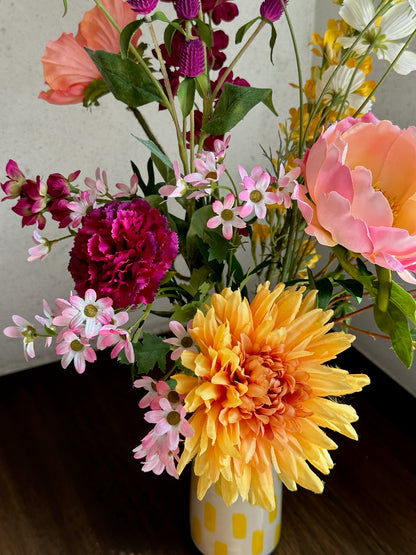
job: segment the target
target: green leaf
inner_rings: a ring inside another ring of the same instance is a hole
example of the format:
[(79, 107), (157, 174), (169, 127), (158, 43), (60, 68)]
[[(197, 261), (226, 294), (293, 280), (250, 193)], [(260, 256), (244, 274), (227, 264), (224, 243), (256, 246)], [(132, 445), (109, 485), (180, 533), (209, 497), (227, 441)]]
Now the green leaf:
[(98, 99), (106, 94), (110, 92), (108, 87), (104, 80), (100, 78), (101, 79), (96, 79), (92, 81), (85, 91), (84, 95), (83, 104), (84, 107), (89, 107), (93, 105), (98, 106), (99, 104)]
[(243, 39), (248, 30), (249, 30), (254, 23), (260, 19), (260, 15), (239, 28), (236, 34), (235, 41), (236, 44), (240, 44)]
[(333, 287), (331, 282), (328, 278), (324, 278), (316, 281), (316, 286), (318, 291), (317, 298), (317, 304), (318, 308), (325, 310), (327, 307), (332, 297)]
[(64, 13), (63, 16), (65, 16), (67, 12), (68, 9), (67, 0), (63, 0), (64, 9)]
[(204, 98), (207, 93), (209, 90), (210, 84), (209, 79), (206, 73), (202, 73), (195, 78), (194, 79), (196, 89), (201, 98)]
[(188, 255), (192, 260), (194, 251), (198, 251), (199, 247), (198, 236), (203, 242), (207, 237), (207, 229), (206, 224), (209, 218), (211, 218), (214, 214), (211, 206), (205, 206), (198, 209), (193, 213), (189, 228), (186, 239), (186, 247)]
[(156, 144), (152, 141), (148, 139), (142, 139), (134, 135), (132, 136), (135, 138), (150, 150), (158, 159), (162, 161), (164, 165), (173, 170), (173, 165), (170, 161), (168, 157), (164, 154), (162, 152)]
[(173, 37), (177, 30), (174, 26), (170, 25), (169, 25), (165, 27), (164, 36), (164, 44), (166, 48), (168, 55), (171, 56), (172, 52), (172, 45)]
[(178, 31), (185, 35), (185, 31), (184, 30), (178, 22), (180, 20), (175, 20), (171, 21), (163, 12), (159, 11), (157, 11), (152, 15), (151, 20), (152, 22), (158, 20), (167, 23)]
[(162, 338), (148, 333), (143, 333), (142, 342), (133, 344), (135, 356), (136, 365), (139, 373), (149, 373), (157, 365), (163, 372), (166, 368), (166, 356), (170, 350), (170, 346), (164, 342)]
[(362, 302), (363, 293), (364, 289), (361, 283), (353, 279), (338, 279), (334, 281), (345, 289), (349, 294), (351, 294), (358, 303)]
[(211, 47), (213, 43), (213, 37), (211, 27), (201, 20), (196, 18), (195, 22), (198, 29), (198, 34), (201, 40), (209, 47)]
[(253, 107), (262, 102), (276, 115), (277, 115), (272, 102), (272, 90), (233, 85), (229, 83), (225, 83), (222, 93), (218, 101), (211, 119), (202, 129), (205, 132), (212, 135), (220, 135), (226, 133), (242, 120), (245, 116)]
[(135, 63), (129, 59), (124, 59), (118, 54), (111, 53), (100, 50), (92, 50), (85, 48), (102, 76), (112, 94), (119, 100), (129, 106), (138, 107), (153, 102), (162, 102), (159, 92), (155, 84), (143, 67)]
[(415, 324), (416, 324), (416, 304), (415, 300), (411, 294), (406, 291), (400, 286), (396, 283), (392, 281), (391, 285), (390, 298), (390, 302), (396, 306), (401, 312)]
[(120, 35), (120, 52), (122, 59), (127, 59), (131, 41), (131, 40), (134, 35), (141, 25), (147, 21), (143, 17), (142, 19), (133, 21), (126, 25), (122, 31)]
[(271, 35), (269, 43), (270, 49), (270, 60), (273, 65), (273, 52), (277, 37), (277, 33), (273, 23), (270, 23), (271, 27)]
[(382, 312), (375, 304), (374, 309), (374, 316), (376, 324), (381, 331), (389, 335), (391, 339), (394, 350), (399, 358), (407, 368), (411, 367), (413, 355), (413, 348), (412, 339), (407, 318), (406, 317), (401, 310), (391, 303), (389, 303), (388, 309), (386, 312)]
[(184, 78), (180, 84), (177, 90), (177, 95), (182, 113), (184, 118), (188, 116), (192, 109), (194, 104), (195, 94), (195, 80), (192, 78)]

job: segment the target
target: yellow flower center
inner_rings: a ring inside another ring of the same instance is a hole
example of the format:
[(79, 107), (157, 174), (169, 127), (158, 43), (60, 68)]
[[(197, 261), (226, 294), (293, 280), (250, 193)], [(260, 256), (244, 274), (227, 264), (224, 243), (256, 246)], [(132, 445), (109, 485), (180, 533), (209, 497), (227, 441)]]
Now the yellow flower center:
[(84, 307), (84, 312), (85, 316), (93, 318), (94, 317), (95, 317), (98, 311), (97, 307), (91, 304), (89, 304)]
[(167, 422), (172, 426), (173, 426), (177, 425), (180, 421), (180, 417), (179, 413), (175, 411), (170, 411), (172, 412), (169, 412), (166, 418)]
[(233, 211), (230, 209), (224, 209), (221, 213), (221, 218), (225, 221), (230, 221), (233, 219), (234, 215)]
[(81, 342), (77, 340), (73, 340), (70, 345), (72, 350), (76, 352), (82, 351), (83, 347), (83, 346)]
[(256, 203), (260, 202), (263, 198), (263, 196), (261, 192), (257, 190), (254, 190), (250, 192), (250, 200), (255, 203)]
[[(174, 390), (171, 390), (168, 395), (167, 397), (168, 401), (172, 404), (178, 404), (180, 401), (180, 397), (178, 393)], [(175, 414), (177, 414), (176, 412)]]

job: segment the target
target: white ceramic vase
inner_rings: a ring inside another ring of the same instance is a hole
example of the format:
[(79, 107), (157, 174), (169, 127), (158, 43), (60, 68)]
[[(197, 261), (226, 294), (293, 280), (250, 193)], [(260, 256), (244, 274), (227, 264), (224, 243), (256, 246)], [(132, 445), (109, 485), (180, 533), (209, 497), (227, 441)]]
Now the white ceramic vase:
[(222, 497), (216, 493), (214, 484), (209, 489), (202, 501), (198, 500), (196, 493), (197, 477), (192, 473), (190, 497), (190, 524), (192, 540), (200, 552), (205, 555), (271, 555), (279, 541), (281, 524), (282, 490), (282, 484), (275, 474), (274, 483), (276, 503), (276, 509), (270, 513), (259, 505), (252, 505), (240, 498), (228, 508), (224, 502)]

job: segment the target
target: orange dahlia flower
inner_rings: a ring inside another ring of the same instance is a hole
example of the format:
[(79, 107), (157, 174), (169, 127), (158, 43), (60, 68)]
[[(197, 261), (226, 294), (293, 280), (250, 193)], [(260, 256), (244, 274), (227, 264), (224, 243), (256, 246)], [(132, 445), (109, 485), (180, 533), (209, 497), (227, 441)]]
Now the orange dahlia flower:
[(326, 398), (357, 392), (370, 382), (365, 374), (353, 375), (342, 369), (328, 367), (324, 364), (349, 347), (354, 337), (343, 332), (328, 333), (332, 326), (330, 319), (333, 312), (316, 309), (316, 291), (303, 295), (304, 288), (278, 286), (271, 292), (267, 283), (260, 286), (251, 304), (238, 292), (227, 288), (220, 294), (215, 294), (205, 316), (200, 310), (195, 316), (190, 334), (200, 348), (200, 354), (184, 350), (181, 362), (196, 375), (176, 374), (177, 392), (186, 394), (185, 407), (192, 414), (190, 422), (195, 431), (194, 437), (185, 439), (184, 451), (178, 465), (179, 472), (195, 457), (194, 470), (198, 478), (198, 497), (202, 499), (210, 485), (215, 483), (228, 506), (240, 496), (271, 511), (275, 506), (272, 473), (272, 466), (289, 490), (295, 490), (298, 484), (315, 492), (323, 491), (323, 483), (309, 465), (326, 475), (333, 466), (328, 450), (338, 447), (321, 429), (321, 425), (357, 440), (357, 435), (351, 424), (358, 418), (353, 408)]

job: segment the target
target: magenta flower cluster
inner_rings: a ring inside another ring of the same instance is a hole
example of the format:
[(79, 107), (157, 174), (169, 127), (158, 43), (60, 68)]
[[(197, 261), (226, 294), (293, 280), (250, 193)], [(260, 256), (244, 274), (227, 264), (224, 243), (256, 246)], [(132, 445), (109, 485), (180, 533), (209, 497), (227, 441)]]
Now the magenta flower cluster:
[(143, 15), (147, 15), (153, 11), (156, 7), (158, 3), (158, 0), (127, 0), (128, 4), (131, 6), (132, 10), (139, 14)]
[(113, 300), (114, 308), (136, 307), (142, 303), (148, 304), (153, 301), (163, 276), (170, 267), (178, 252), (178, 239), (176, 234), (169, 229), (167, 219), (156, 209), (152, 208), (148, 202), (142, 199), (134, 198), (128, 202), (115, 201), (90, 211), (83, 219), (82, 226), (75, 237), (73, 249), (70, 254), (69, 270), (75, 282), (76, 290), (80, 296), (89, 288), (94, 289), (99, 296), (109, 296)]

